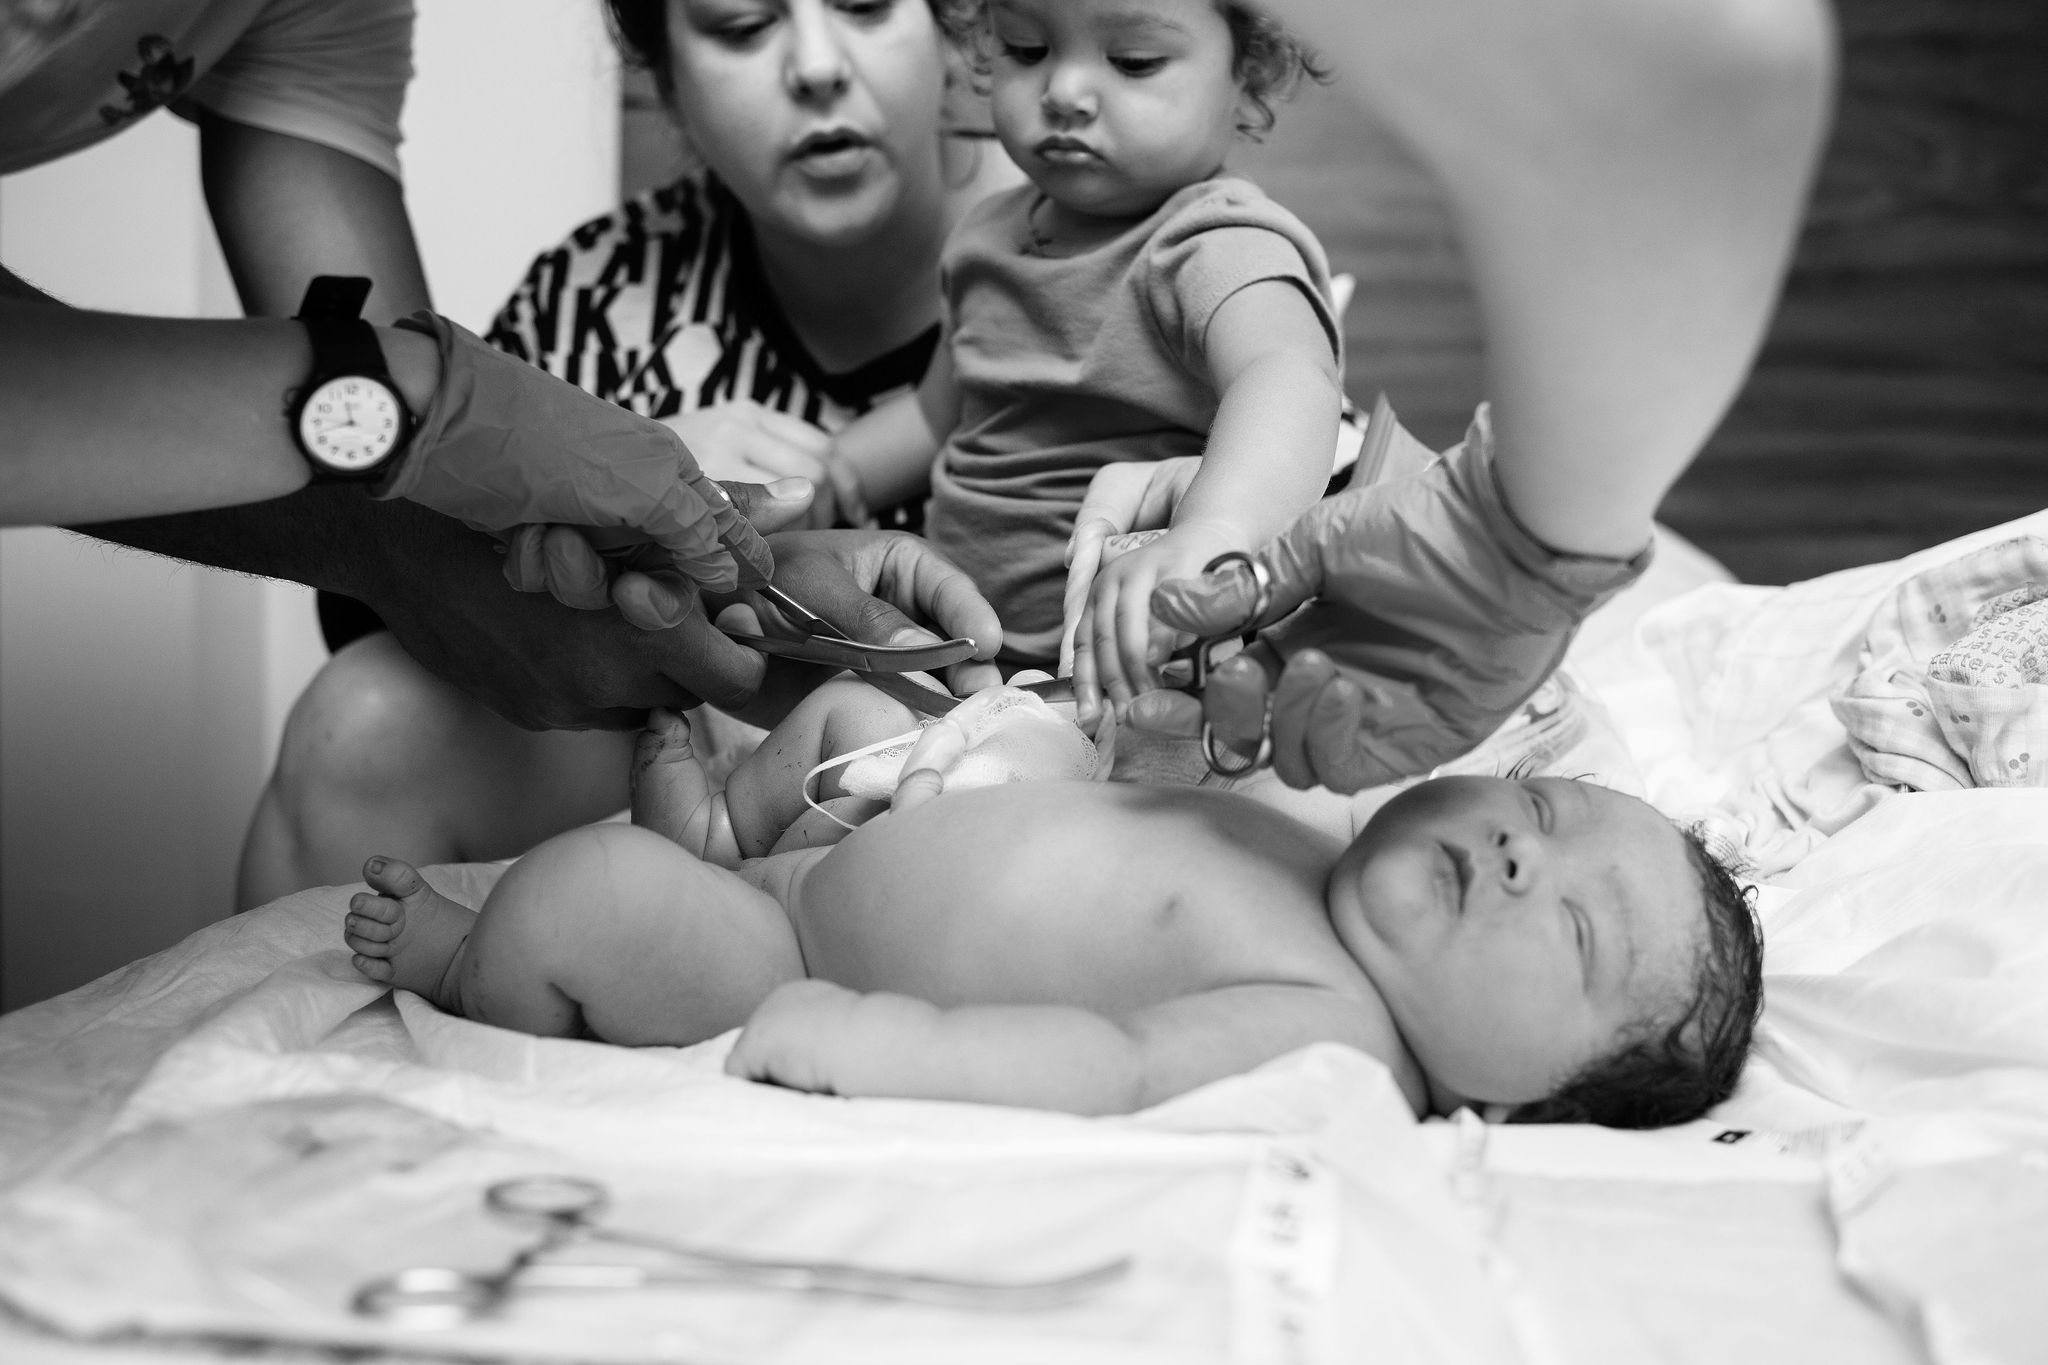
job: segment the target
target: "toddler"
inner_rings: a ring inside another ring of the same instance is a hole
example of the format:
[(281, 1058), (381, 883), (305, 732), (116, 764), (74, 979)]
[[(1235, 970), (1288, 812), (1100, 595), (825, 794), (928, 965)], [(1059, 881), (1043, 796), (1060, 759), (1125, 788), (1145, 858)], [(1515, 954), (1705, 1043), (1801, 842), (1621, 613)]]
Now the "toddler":
[[(1692, 1119), (1728, 1094), (1740, 1072), (1760, 998), (1760, 949), (1744, 895), (1690, 836), (1635, 798), (1568, 778), (1443, 777), (1402, 791), (1348, 845), (1228, 790), (1065, 781), (1015, 782), (936, 794), (913, 773), (890, 812), (848, 833), (809, 816), (794, 785), (821, 757), (904, 729), (906, 712), (859, 683), (817, 693), (734, 776), (719, 814), (680, 718), (664, 715), (642, 743), (633, 824), (592, 825), (543, 843), (508, 869), (477, 913), (442, 897), (397, 859), (372, 858), (344, 930), (358, 969), (469, 1017), (529, 1032), (632, 1044), (692, 1045), (744, 1024), (729, 1072), (822, 1093), (971, 1100), (1095, 1113), (1134, 1111), (1319, 1040), (1346, 1043), (1384, 1060), (1419, 1114), (1503, 1105), (1517, 1118), (1647, 1127)], [(689, 853), (677, 839), (737, 863), (732, 871)]]
[[(1060, 657), (1084, 609), (1122, 648), (1096, 651), (1105, 682), (1149, 680), (1151, 584), (1196, 573), (1225, 550), (1253, 551), (1315, 501), (1329, 478), (1342, 399), (1340, 343), (1324, 253), (1307, 228), (1245, 180), (1222, 175), (1224, 157), (1239, 134), (1271, 125), (1270, 101), (1316, 70), (1310, 55), (1274, 23), (1234, 0), (956, 0), (954, 27), (987, 75), (996, 134), (1031, 183), (984, 199), (953, 231), (942, 257), (947, 337), (919, 390), (852, 423), (836, 437), (828, 474), (844, 514), (930, 492), (925, 533), (997, 606), (1009, 660), (1047, 665)], [(1204, 458), (1165, 535), (1104, 568), (1089, 593), (1065, 607), (1065, 548), (1092, 475), (1106, 463), (1200, 455)]]

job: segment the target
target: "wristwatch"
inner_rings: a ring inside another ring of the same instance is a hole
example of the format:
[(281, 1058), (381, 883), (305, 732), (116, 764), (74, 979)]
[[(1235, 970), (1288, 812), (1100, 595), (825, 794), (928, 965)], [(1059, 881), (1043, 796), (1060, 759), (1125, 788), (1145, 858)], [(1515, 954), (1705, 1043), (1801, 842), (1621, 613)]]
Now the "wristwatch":
[(313, 470), (313, 482), (356, 482), (377, 479), (395, 464), (413, 430), (414, 419), (390, 376), (373, 327), (359, 316), (373, 283), (365, 277), (321, 276), (311, 280), (296, 318), (306, 326), (315, 356), (308, 381), (290, 396), (288, 411), (292, 435)]

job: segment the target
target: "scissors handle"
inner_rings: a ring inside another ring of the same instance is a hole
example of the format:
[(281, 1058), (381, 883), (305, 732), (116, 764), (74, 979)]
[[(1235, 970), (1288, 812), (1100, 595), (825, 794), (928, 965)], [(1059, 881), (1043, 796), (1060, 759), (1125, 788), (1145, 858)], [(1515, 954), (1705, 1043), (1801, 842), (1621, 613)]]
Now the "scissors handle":
[[(1228, 551), (1209, 562), (1203, 569), (1205, 575), (1228, 565), (1242, 565), (1251, 575), (1255, 591), (1254, 603), (1244, 623), (1237, 631), (1198, 638), (1189, 649), (1193, 669), (1192, 691), (1198, 695), (1205, 690), (1216, 663), (1215, 652), (1227, 644), (1247, 640), (1271, 605), (1272, 585), (1269, 573), (1257, 558), (1239, 551)], [(1273, 748), (1271, 731), (1272, 713), (1269, 699), (1263, 716), (1260, 740), (1256, 752), (1247, 758), (1225, 757), (1233, 752), (1219, 743), (1210, 722), (1204, 717), (1200, 733), (1201, 751), (1211, 773), (1226, 779), (1245, 776), (1270, 764)]]
[(351, 1300), (354, 1313), (413, 1330), (445, 1330), (471, 1322), (496, 1310), (508, 1296), (517, 1271), (486, 1275), (446, 1267), (416, 1266), (366, 1283)]

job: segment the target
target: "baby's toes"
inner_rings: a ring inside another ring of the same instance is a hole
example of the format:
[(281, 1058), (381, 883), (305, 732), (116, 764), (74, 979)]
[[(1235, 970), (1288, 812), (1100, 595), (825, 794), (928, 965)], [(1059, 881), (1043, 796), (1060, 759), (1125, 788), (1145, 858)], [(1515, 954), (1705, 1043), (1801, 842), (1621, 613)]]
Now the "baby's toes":
[(366, 905), (352, 905), (352, 911), (344, 921), (344, 940), (359, 951), (389, 952), (388, 945), (399, 933), (399, 927), (391, 917), (375, 914), (372, 907), (391, 907), (393, 903), (366, 898)]
[(636, 770), (657, 763), (685, 762), (695, 759), (688, 720), (680, 713), (657, 707), (649, 713), (646, 725), (636, 741), (634, 764)]
[(395, 970), (389, 961), (379, 958), (368, 957), (359, 952), (352, 959), (352, 965), (362, 975), (381, 984), (389, 984)]
[(402, 900), (415, 896), (428, 889), (424, 880), (413, 866), (401, 859), (379, 856), (370, 858), (364, 865), (364, 880), (374, 890), (385, 896)]

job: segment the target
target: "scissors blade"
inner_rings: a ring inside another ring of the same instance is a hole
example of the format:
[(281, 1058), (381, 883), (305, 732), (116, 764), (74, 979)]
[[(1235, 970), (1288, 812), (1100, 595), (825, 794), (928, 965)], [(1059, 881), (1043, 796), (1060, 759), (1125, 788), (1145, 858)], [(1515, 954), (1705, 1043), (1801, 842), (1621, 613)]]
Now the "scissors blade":
[(945, 667), (971, 657), (977, 648), (972, 640), (960, 638), (929, 644), (894, 646), (876, 645), (815, 634), (795, 640), (736, 631), (727, 631), (729, 638), (758, 652), (820, 665), (872, 673), (905, 673)]
[(932, 687), (925, 686), (902, 674), (854, 670), (861, 680), (913, 710), (934, 718), (944, 716), (960, 705), (962, 699)]
[(726, 632), (733, 640), (767, 654), (869, 673), (916, 672), (945, 667), (972, 657), (976, 645), (963, 637), (931, 644), (895, 646), (865, 644), (854, 640), (786, 592), (768, 584), (757, 592), (806, 634), (795, 640), (737, 632)]
[(1088, 1298), (1129, 1275), (1131, 1260), (1123, 1257), (1067, 1275), (1041, 1280), (984, 1280), (921, 1274), (826, 1262), (775, 1261), (674, 1248), (674, 1260), (661, 1265), (542, 1262), (521, 1270), (516, 1283), (520, 1290), (578, 1292), (709, 1285), (804, 1294), (826, 1294), (997, 1311), (1024, 1311), (1055, 1307)]

